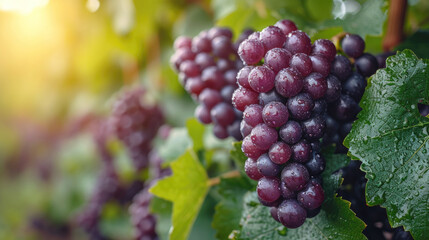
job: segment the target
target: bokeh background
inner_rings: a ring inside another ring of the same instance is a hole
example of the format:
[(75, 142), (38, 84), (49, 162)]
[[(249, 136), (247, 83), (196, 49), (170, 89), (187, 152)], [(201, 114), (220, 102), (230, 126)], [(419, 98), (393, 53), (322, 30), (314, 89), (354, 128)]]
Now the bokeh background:
[[(181, 35), (194, 36), (202, 30), (218, 25), (231, 27), (236, 35), (245, 28), (250, 27), (260, 30), (287, 15), (315, 39), (323, 37), (330, 38), (348, 27), (338, 21), (358, 12), (365, 1), (343, 0), (328, 1), (310, 0), (301, 1), (221, 0), (77, 0), (73, 1), (25, 0), (0, 0), (0, 239), (63, 239), (60, 231), (66, 231), (71, 239), (86, 239), (84, 232), (73, 228), (72, 219), (83, 207), (94, 186), (99, 163), (94, 144), (87, 126), (92, 120), (109, 114), (113, 100), (125, 86), (144, 85), (151, 100), (159, 102), (164, 110), (167, 123), (174, 127), (184, 126), (186, 119), (192, 117), (195, 104), (182, 88), (169, 64), (174, 39)], [(102, 231), (114, 239), (131, 239), (133, 232), (127, 212), (112, 203), (103, 213)], [(405, 29), (407, 35), (413, 34), (417, 29), (429, 27), (429, 2), (415, 0), (410, 2)], [(133, 169), (120, 144), (113, 146), (122, 180), (131, 181)], [(205, 210), (208, 217), (200, 219), (199, 224), (190, 236), (194, 239), (207, 239), (214, 234), (210, 226), (211, 202)], [(384, 22), (382, 34), (370, 34), (366, 36), (367, 50), (375, 54), (382, 52), (381, 43), (386, 27)], [(48, 219), (49, 226), (60, 232), (56, 235), (42, 235), (36, 228), (41, 219)], [(388, 1), (384, 1), (383, 9), (388, 9)]]

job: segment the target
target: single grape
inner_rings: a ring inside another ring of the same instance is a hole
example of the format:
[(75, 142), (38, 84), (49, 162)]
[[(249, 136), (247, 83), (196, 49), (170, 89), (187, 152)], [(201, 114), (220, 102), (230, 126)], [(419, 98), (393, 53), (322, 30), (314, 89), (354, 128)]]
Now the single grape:
[[(224, 102), (232, 103), (231, 102), (232, 97), (234, 90), (235, 92), (236, 87), (229, 85), (228, 85), (223, 88), (222, 89), (220, 93), (222, 97)], [(188, 81), (189, 82), (190, 78)]]
[(354, 72), (349, 77), (342, 85), (342, 92), (347, 95), (352, 96), (350, 97), (354, 98), (358, 103), (362, 97), (365, 90), (366, 84), (367, 86), (366, 80), (363, 76), (358, 73)]
[(356, 58), (360, 57), (363, 53), (365, 48), (365, 42), (359, 35), (351, 34), (347, 34), (343, 39), (341, 42), (341, 46), (343, 50), (349, 57)]
[(202, 71), (201, 78), (205, 85), (209, 88), (215, 89), (216, 90), (220, 90), (226, 85), (225, 80), (224, 80), (222, 71), (220, 71), (218, 67), (213, 66), (207, 68)]
[(265, 53), (264, 47), (262, 43), (258, 40), (254, 39), (250, 39), (250, 37), (246, 40), (241, 43), (238, 50), (238, 54), (240, 57), (242, 61), (248, 65), (252, 65), (256, 64), (264, 57)]
[(310, 56), (310, 60), (311, 58), (313, 72), (315, 72), (320, 73), (323, 77), (327, 77), (329, 75), (331, 67), (331, 62), (322, 56), (317, 55), (315, 56)]
[(297, 199), (300, 204), (306, 208), (310, 210), (312, 210), (320, 207), (322, 204), (324, 200), (324, 193), (323, 189), (321, 185), (315, 181), (310, 181), (304, 189), (297, 194)]
[(331, 115), (336, 119), (342, 121), (346, 121), (353, 120), (358, 112), (360, 111), (360, 108), (356, 101), (351, 97), (347, 95), (342, 94), (338, 100), (336, 101), (330, 106), (328, 110)]
[(286, 103), (286, 99), (282, 96), (274, 89), (270, 91), (265, 93), (260, 93), (259, 96), (259, 104), (263, 106), (264, 106), (269, 103), (274, 101), (279, 102)]
[(233, 137), (235, 140), (239, 141), (243, 139), (243, 136), (241, 135), (240, 128), (240, 122), (239, 120), (235, 120), (233, 124), (230, 124), (227, 128), (228, 135)]
[(299, 72), (298, 73), (295, 69), (288, 67), (290, 68), (283, 69), (278, 73), (275, 79), (275, 88), (279, 94), (285, 97), (291, 97), (295, 96), (302, 90), (303, 84), (302, 78)]
[(289, 20), (284, 19), (286, 20), (281, 20), (277, 22), (273, 25), (281, 29), (282, 30), (284, 35), (286, 36), (290, 33), (297, 30), (297, 28), (294, 22)]
[(284, 168), (281, 173), (281, 180), (285, 183), (286, 187), (293, 191), (299, 191), (303, 189), (307, 184), (310, 178), (308, 171), (302, 164), (296, 163), (288, 163)]
[(313, 113), (311, 114), (316, 115), (324, 115), (327, 111), (327, 104), (325, 100), (324, 99), (321, 99), (314, 101)]
[(184, 49), (191, 49), (192, 43), (192, 39), (188, 37), (183, 36), (179, 36), (181, 37), (176, 38), (173, 45), (175, 50)]
[(280, 128), (279, 135), (280, 137), (285, 143), (290, 144), (294, 144), (298, 142), (301, 139), (302, 135), (302, 130), (300, 125), (298, 122), (290, 120), (284, 125)]
[(290, 146), (283, 142), (277, 142), (271, 146), (269, 150), (268, 155), (272, 162), (276, 164), (285, 164), (291, 158), (292, 152)]
[(328, 88), (326, 79), (319, 73), (315, 72), (313, 72), (305, 78), (304, 77), (303, 84), (303, 92), (305, 92), (309, 94), (311, 98), (315, 99), (313, 100), (319, 99), (325, 96), (327, 89)]
[(244, 88), (251, 89), (251, 87), (248, 80), (248, 77), (250, 73), (253, 68), (252, 66), (245, 66), (239, 71), (236, 78), (239, 85)]
[(255, 66), (257, 67), (253, 68), (249, 74), (248, 79), (250, 87), (255, 91), (259, 93), (263, 92), (267, 92), (273, 89), (275, 81), (275, 73), (269, 68), (265, 66)]
[(272, 144), (276, 142), (278, 138), (278, 134), (276, 130), (263, 123), (259, 124), (252, 129), (250, 136), (251, 140), (256, 146), (257, 147), (262, 150), (268, 150)]
[(195, 115), (196, 117), (201, 123), (206, 124), (210, 124), (212, 122), (209, 109), (205, 106), (203, 105), (199, 105), (195, 110)]
[(221, 94), (217, 91), (212, 89), (206, 88), (200, 94), (198, 98), (199, 102), (200, 102), (203, 104), (210, 110), (216, 105), (221, 102), (222, 102), (222, 98)]
[(326, 39), (319, 39), (315, 41), (313, 45), (311, 54), (314, 55), (321, 56), (327, 59), (329, 60), (327, 61), (333, 61), (335, 58), (336, 52), (336, 48), (334, 44), (330, 41)]
[(254, 90), (247, 89), (240, 87), (234, 91), (232, 99), (232, 102), (235, 108), (241, 111), (244, 111), (246, 107), (252, 104), (257, 104), (259, 101), (259, 94), (253, 91)]
[(263, 176), (259, 171), (257, 167), (257, 163), (256, 160), (249, 158), (245, 161), (245, 165), (244, 168), (246, 173), (248, 177), (254, 180), (258, 180), (262, 178)]
[(311, 111), (314, 107), (314, 102), (310, 96), (306, 93), (301, 93), (289, 99), (288, 98), (287, 105), (291, 117), (298, 120), (303, 120), (308, 119), (311, 115)]
[(233, 109), (231, 105), (224, 102), (222, 102), (213, 107), (210, 112), (211, 118), (214, 123), (224, 127), (226, 127), (231, 124), (235, 121), (235, 114)]
[(335, 59), (334, 60), (331, 65), (331, 73), (337, 77), (340, 81), (342, 81), (346, 80), (348, 76), (352, 73), (352, 66), (348, 58), (344, 56), (340, 55), (336, 55)]
[(250, 134), (252, 129), (254, 128), (251, 126), (243, 120), (242, 120), (240, 124), (240, 132), (243, 137), (245, 137), (249, 135)]
[(280, 188), (282, 196), (285, 199), (296, 199), (296, 193), (288, 188), (283, 180), (282, 182), (281, 180)]
[(221, 72), (225, 72), (229, 70), (234, 70), (236, 64), (235, 62), (228, 59), (220, 58), (217, 61), (216, 65), (217, 67)]
[(274, 48), (281, 48), (283, 45), (286, 39), (286, 37), (281, 29), (275, 26), (268, 26), (260, 32), (259, 40), (261, 41), (264, 46), (266, 52)]
[(195, 63), (201, 68), (199, 69), (204, 69), (210, 67), (210, 66), (214, 66), (216, 65), (214, 57), (208, 53), (203, 52), (198, 54), (195, 57)]
[(276, 74), (281, 70), (285, 68), (289, 67), (289, 63), (292, 56), (290, 52), (285, 49), (281, 48), (274, 48), (270, 50), (265, 54), (264, 62), (264, 66), (265, 65), (273, 70)]
[(296, 228), (300, 226), (305, 222), (306, 216), (307, 214), (305, 209), (299, 205), (299, 204), (296, 200), (292, 199), (288, 199), (288, 200), (283, 201), (278, 208), (278, 217), (280, 221), (285, 227), (290, 228)]
[(228, 137), (229, 135), (226, 127), (219, 124), (217, 124), (215, 123), (213, 127), (213, 132), (216, 137), (220, 139), (224, 139)]
[(307, 34), (305, 32), (297, 30), (290, 33), (284, 44), (284, 48), (291, 52), (292, 54), (299, 53), (303, 53), (307, 54), (307, 55), (311, 53), (311, 41)]
[(312, 157), (310, 159), (305, 165), (309, 173), (313, 176), (321, 174), (324, 170), (325, 168), (326, 162), (322, 155), (318, 152), (317, 152), (313, 149)]
[(189, 78), (186, 82), (185, 87), (186, 91), (187, 91), (192, 94), (198, 96), (206, 87), (205, 83), (202, 81), (200, 77), (192, 77), (194, 78)]
[(307, 140), (318, 139), (324, 136), (325, 129), (326, 126), (325, 117), (321, 115), (318, 115), (306, 120), (301, 123), (302, 128), (304, 135), (303, 133), (304, 138), (309, 139)]
[(270, 213), (273, 219), (277, 221), (278, 222), (280, 222), (279, 218), (278, 220), (277, 207), (271, 207), (270, 209)]
[(369, 77), (375, 73), (378, 68), (378, 64), (377, 60), (373, 55), (368, 53), (364, 53), (364, 54), (355, 60), (355, 66), (359, 73), (366, 77)]
[(180, 67), (180, 66), (184, 61), (189, 60), (194, 60), (195, 58), (195, 53), (193, 52), (189, 49), (182, 49), (184, 48), (177, 50), (172, 56), (170, 60), (171, 63), (173, 67), (176, 71), (179, 71)]
[(262, 123), (263, 123), (263, 117), (262, 115), (263, 107), (257, 104), (252, 104), (247, 107), (243, 113), (243, 121), (244, 121), (252, 127), (254, 127), (259, 124)]
[(265, 153), (260, 156), (257, 161), (257, 166), (258, 170), (263, 176), (268, 177), (274, 177), (278, 175), (281, 171), (282, 166), (271, 161), (268, 154)]
[(290, 64), (289, 65), (294, 68), (304, 77), (311, 73), (313, 71), (313, 67), (312, 61), (308, 55), (303, 53), (295, 53), (290, 60)]
[(211, 44), (212, 46), (211, 41), (208, 37), (200, 35), (195, 37), (194, 37), (192, 41), (192, 51), (196, 53), (205, 52), (209, 53), (212, 49)]
[(269, 202), (273, 202), (277, 200), (281, 196), (280, 187), (280, 183), (279, 179), (275, 178), (271, 178), (263, 177), (259, 179), (257, 187), (257, 193), (259, 198), (264, 201)]
[(282, 103), (280, 102), (271, 102), (264, 106), (262, 113), (262, 117), (264, 122), (270, 127), (276, 128), (281, 126), (285, 124), (288, 120), (289, 115), (287, 107)]
[(329, 103), (333, 102), (339, 98), (341, 93), (341, 91), (342, 89), (340, 80), (335, 76), (331, 74), (326, 78), (327, 84), (327, 88), (325, 96), (326, 101)]
[(257, 159), (262, 155), (265, 151), (259, 149), (252, 141), (249, 134), (249, 136), (244, 137), (242, 144), (242, 148), (241, 146), (243, 152), (248, 158)]
[(345, 138), (350, 132), (352, 128), (353, 121), (344, 123), (340, 126), (339, 133), (342, 138)]
[(308, 161), (310, 159), (312, 151), (311, 148), (310, 144), (305, 141), (301, 141), (291, 146), (292, 154), (292, 159), (296, 162), (304, 163)]
[(312, 218), (316, 216), (320, 213), (321, 208), (320, 207), (312, 210), (306, 209), (307, 211), (307, 218)]

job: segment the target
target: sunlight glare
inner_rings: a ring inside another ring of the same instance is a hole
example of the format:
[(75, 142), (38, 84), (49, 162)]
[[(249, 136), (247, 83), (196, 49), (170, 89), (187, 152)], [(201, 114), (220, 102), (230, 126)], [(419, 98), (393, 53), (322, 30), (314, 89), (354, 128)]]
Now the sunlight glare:
[(10, 11), (17, 12), (25, 14), (29, 13), (36, 8), (41, 7), (42, 7), (48, 4), (49, 0), (0, 0), (0, 10), (5, 11)]

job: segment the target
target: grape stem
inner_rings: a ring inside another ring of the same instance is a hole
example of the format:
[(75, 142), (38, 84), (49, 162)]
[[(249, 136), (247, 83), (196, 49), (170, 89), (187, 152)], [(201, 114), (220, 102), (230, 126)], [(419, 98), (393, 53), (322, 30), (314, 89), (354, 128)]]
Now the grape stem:
[(403, 28), (404, 30), (404, 23), (406, 14), (407, 6), (407, 0), (392, 0), (390, 3), (387, 27), (387, 31), (385, 36), (383, 40), (383, 49), (386, 51), (390, 51), (402, 41), (404, 37)]
[(240, 176), (241, 175), (239, 171), (237, 170), (232, 170), (234, 171), (227, 172), (217, 177), (212, 178), (208, 180), (208, 185), (211, 187), (219, 184), (221, 180), (221, 178), (235, 178)]

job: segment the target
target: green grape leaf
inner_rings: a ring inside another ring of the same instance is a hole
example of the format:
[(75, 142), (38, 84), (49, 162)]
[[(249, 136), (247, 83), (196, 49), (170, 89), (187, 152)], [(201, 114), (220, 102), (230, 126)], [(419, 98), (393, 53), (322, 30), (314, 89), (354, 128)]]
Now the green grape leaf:
[(214, 19), (217, 20), (221, 18), (226, 16), (232, 12), (236, 10), (236, 1), (234, 0), (213, 0), (211, 4), (214, 14)]
[(183, 128), (173, 128), (170, 132), (169, 136), (165, 142), (160, 146), (159, 145), (158, 151), (162, 159), (167, 163), (174, 161), (176, 159), (183, 154), (186, 150), (188, 148), (192, 145), (192, 141), (190, 137), (189, 136), (187, 129)]
[(188, 132), (189, 135), (192, 140), (193, 144), (193, 148), (195, 152), (204, 148), (204, 140), (203, 142), (205, 130), (204, 125), (199, 122), (196, 118), (190, 118), (186, 123), (187, 128)]
[(238, 169), (244, 173), (244, 165), (247, 158), (244, 154), (241, 149), (242, 142), (241, 141), (239, 142), (234, 142), (233, 144), (233, 148), (230, 153), (230, 155), (234, 162), (237, 166)]
[(218, 187), (218, 192), (221, 197), (221, 199), (215, 208), (215, 213), (212, 224), (213, 228), (217, 230), (216, 235), (217, 239), (227, 239), (229, 235), (234, 229), (238, 229), (242, 211), (243, 209), (243, 197), (246, 192), (252, 189), (254, 185), (250, 181), (248, 178), (243, 176), (244, 177), (236, 178), (222, 179)]
[(173, 173), (171, 176), (158, 181), (150, 190), (150, 192), (159, 197), (167, 200), (173, 202), (172, 223), (172, 227), (170, 231), (170, 240), (181, 240), (186, 239), (196, 218), (207, 193), (209, 188), (207, 174), (192, 150), (188, 150), (180, 157), (175, 161), (171, 163), (171, 168)]
[(342, 26), (345, 32), (349, 32), (351, 33), (358, 34), (363, 37), (367, 35), (380, 35), (383, 31), (383, 25), (386, 18), (386, 11), (383, 10), (384, 0), (369, 0), (362, 4), (360, 9), (357, 13), (353, 14), (352, 13), (345, 15), (343, 19), (328, 20), (324, 25), (327, 26)]
[(323, 179), (327, 179), (334, 172), (347, 165), (350, 161), (350, 157), (344, 154), (335, 154), (335, 148), (334, 146), (330, 146), (323, 149), (322, 150), (322, 155), (325, 159), (326, 161), (326, 166), (324, 171), (322, 174)]
[(353, 124), (352, 130), (343, 143), (349, 148), (349, 155), (362, 161), (361, 169), (365, 172), (368, 180), (366, 188), (366, 200), (369, 205), (380, 205), (386, 208), (389, 220), (393, 227), (403, 225), (406, 230), (410, 230), (415, 239), (429, 239), (429, 215), (429, 119), (420, 115), (417, 106), (418, 102), (429, 103), (429, 69), (427, 60), (418, 59), (412, 51), (406, 50), (388, 58), (386, 68), (378, 71), (370, 80), (360, 105), (362, 109), (358, 116), (358, 120)]
[(420, 30), (416, 32), (394, 49), (399, 50), (409, 49), (415, 52), (418, 57), (423, 58), (429, 58), (429, 50), (428, 46), (429, 38), (429, 30)]

